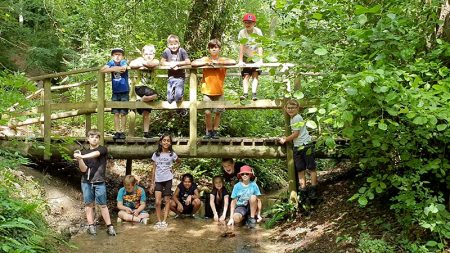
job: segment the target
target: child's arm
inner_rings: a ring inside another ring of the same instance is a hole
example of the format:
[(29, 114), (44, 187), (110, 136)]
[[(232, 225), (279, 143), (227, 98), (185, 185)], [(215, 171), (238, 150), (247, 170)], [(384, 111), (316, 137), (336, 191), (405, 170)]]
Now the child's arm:
[(300, 131), (298, 130), (294, 130), (291, 135), (285, 137), (281, 137), (279, 140), (279, 142), (282, 144), (286, 144), (284, 143), (289, 142), (293, 140), (299, 136)]
[(232, 59), (223, 57), (220, 57), (217, 63), (217, 64), (224, 65), (235, 65), (236, 63), (236, 61)]
[(79, 166), (81, 172), (86, 172), (88, 168), (87, 167), (82, 158), (82, 155), (79, 153), (74, 153), (74, 158), (76, 158), (78, 162)]
[(234, 199), (231, 201), (230, 210), (230, 217), (228, 223), (229, 226), (234, 225), (234, 220), (233, 218), (236, 205), (237, 201), (238, 200)]
[(122, 73), (126, 71), (127, 69), (127, 65), (121, 66), (114, 66), (110, 67), (109, 65), (107, 65), (103, 66), (100, 70), (100, 72), (104, 73), (115, 72), (120, 72)]
[(124, 211), (128, 213), (132, 213), (132, 210), (130, 208), (123, 205), (123, 202), (119, 201), (117, 203), (117, 208), (120, 210)]
[(244, 64), (243, 60), (244, 48), (244, 44), (240, 44), (239, 57), (239, 63), (240, 65)]
[(212, 63), (211, 59), (208, 57), (204, 57), (199, 59), (194, 60), (191, 64), (192, 67), (199, 67), (209, 65), (213, 64)]
[(215, 205), (215, 196), (212, 194), (210, 194), (210, 203), (209, 203), (212, 210), (214, 216), (214, 220), (217, 221), (218, 221), (218, 215)]
[(152, 181), (150, 188), (150, 193), (153, 193), (155, 188), (155, 177), (156, 169), (156, 165), (155, 161), (152, 161), (151, 165), (152, 169), (152, 173), (150, 177), (151, 177), (151, 183)]
[(175, 170), (179, 168), (181, 164), (181, 161), (179, 157), (177, 157), (177, 160), (176, 158), (175, 162), (173, 166), (174, 171)]
[(179, 188), (177, 187), (175, 191), (173, 197), (174, 195), (173, 199), (175, 202), (177, 206), (177, 209), (180, 213), (183, 212), (183, 206), (178, 197), (179, 195)]
[(220, 217), (220, 221), (224, 221), (226, 219), (226, 215), (228, 208), (229, 199), (229, 195), (225, 195), (224, 200), (224, 206), (222, 216)]

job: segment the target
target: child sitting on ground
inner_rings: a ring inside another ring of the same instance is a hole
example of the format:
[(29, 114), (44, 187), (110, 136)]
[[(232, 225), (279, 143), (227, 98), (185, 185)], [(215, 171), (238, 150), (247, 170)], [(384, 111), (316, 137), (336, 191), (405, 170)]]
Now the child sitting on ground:
[(118, 218), (118, 222), (125, 221), (139, 222), (147, 225), (147, 222), (149, 215), (146, 211), (144, 211), (146, 204), (146, 195), (144, 189), (136, 184), (136, 180), (134, 176), (128, 175), (124, 178), (123, 183), (124, 187), (120, 188), (117, 197), (117, 208), (119, 209)]
[(228, 212), (229, 200), (229, 194), (225, 187), (224, 182), (224, 178), (221, 176), (215, 176), (213, 179), (213, 189), (211, 193), (210, 194), (209, 201), (210, 207), (212, 210), (212, 214), (214, 221), (219, 222), (224, 222), (226, 218), (227, 210)]
[(177, 187), (175, 191), (173, 200), (171, 204), (171, 210), (179, 215), (180, 214), (189, 215), (193, 215), (198, 211), (201, 206), (200, 196), (198, 190), (197, 185), (194, 181), (192, 174), (187, 173), (182, 176), (182, 181)]
[(245, 165), (238, 174), (238, 178), (242, 180), (236, 184), (233, 188), (232, 194), (231, 196), (232, 200), (230, 210), (230, 218), (227, 225), (231, 226), (241, 222), (247, 220), (247, 224), (249, 228), (256, 228), (258, 201), (257, 196), (261, 195), (258, 185), (254, 181), (254, 175), (251, 166)]

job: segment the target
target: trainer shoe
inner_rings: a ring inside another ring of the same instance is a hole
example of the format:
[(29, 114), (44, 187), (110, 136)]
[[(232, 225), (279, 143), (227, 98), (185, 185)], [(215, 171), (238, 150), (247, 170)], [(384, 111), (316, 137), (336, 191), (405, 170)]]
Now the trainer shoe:
[(248, 98), (248, 94), (242, 94), (244, 95), (240, 96), (240, 100), (246, 100)]
[(153, 226), (156, 230), (157, 229), (161, 228), (161, 223), (163, 222), (155, 222), (157, 223)]
[(248, 227), (252, 229), (256, 227), (256, 219), (252, 217), (251, 217), (249, 218), (248, 219)]
[(113, 136), (114, 141), (116, 139), (120, 139), (121, 134), (119, 132), (115, 132)]
[(146, 138), (151, 138), (151, 134), (148, 132), (144, 132), (143, 137)]
[(164, 221), (160, 223), (160, 228), (167, 228), (168, 227), (168, 223)]
[(122, 139), (126, 139), (126, 136), (124, 132), (120, 132), (119, 135), (120, 137), (118, 138)]
[(148, 218), (141, 218), (140, 220), (140, 224), (141, 223), (145, 225), (147, 225), (148, 221)]
[(253, 102), (254, 101), (257, 101), (258, 99), (255, 93), (252, 97)]
[(116, 236), (116, 233), (114, 227), (111, 225), (107, 227), (107, 231), (108, 235), (112, 236)]
[(213, 130), (210, 135), (210, 138), (215, 139), (219, 139), (220, 136), (219, 135), (218, 131), (214, 130)]
[(92, 224), (93, 225), (89, 225), (88, 228), (87, 232), (92, 235), (96, 235), (96, 226)]
[(212, 132), (206, 132), (206, 134), (202, 137), (205, 139), (211, 139), (212, 137)]

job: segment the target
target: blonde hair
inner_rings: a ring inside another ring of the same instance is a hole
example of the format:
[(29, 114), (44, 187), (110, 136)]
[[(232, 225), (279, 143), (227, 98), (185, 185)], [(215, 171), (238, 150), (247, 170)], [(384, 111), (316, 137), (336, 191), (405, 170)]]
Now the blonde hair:
[(300, 105), (298, 101), (294, 99), (289, 99), (286, 103), (286, 107), (289, 105), (293, 105), (297, 107), (298, 109), (300, 106)]
[(180, 43), (179, 38), (177, 35), (174, 35), (172, 34), (168, 36), (167, 40), (167, 44), (171, 43), (170, 42), (170, 40), (174, 40), (178, 43)]
[(94, 135), (100, 138), (100, 131), (96, 129), (91, 129), (87, 132), (86, 136), (88, 137), (92, 135)]
[(131, 175), (128, 175), (124, 178), (123, 183), (124, 185), (128, 185), (130, 184), (135, 185), (136, 183), (136, 179), (135, 177)]
[(145, 45), (142, 49), (141, 51), (142, 53), (146, 50), (144, 49), (153, 50), (151, 51), (156, 52), (156, 49), (154, 45), (150, 44), (147, 44), (149, 45)]

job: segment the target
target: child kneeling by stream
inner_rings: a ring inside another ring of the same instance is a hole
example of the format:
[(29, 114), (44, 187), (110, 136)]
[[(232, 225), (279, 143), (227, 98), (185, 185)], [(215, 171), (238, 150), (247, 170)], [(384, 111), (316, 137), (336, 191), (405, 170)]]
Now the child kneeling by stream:
[(252, 168), (248, 165), (244, 165), (241, 169), (237, 176), (241, 181), (235, 184), (232, 191), (231, 198), (232, 198), (230, 210), (230, 218), (228, 222), (229, 226), (242, 222), (246, 220), (249, 228), (256, 228), (257, 213), (258, 203), (257, 196), (261, 196), (260, 190), (258, 186), (254, 180), (255, 178)]
[(136, 184), (136, 180), (134, 176), (128, 175), (124, 178), (123, 183), (124, 187), (120, 188), (117, 197), (117, 208), (120, 210), (118, 214), (118, 222), (125, 221), (137, 222), (147, 224), (149, 214), (144, 210), (146, 205), (146, 195), (144, 189)]

